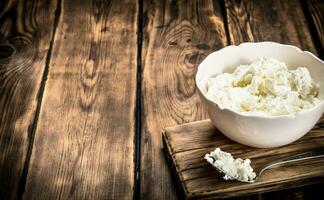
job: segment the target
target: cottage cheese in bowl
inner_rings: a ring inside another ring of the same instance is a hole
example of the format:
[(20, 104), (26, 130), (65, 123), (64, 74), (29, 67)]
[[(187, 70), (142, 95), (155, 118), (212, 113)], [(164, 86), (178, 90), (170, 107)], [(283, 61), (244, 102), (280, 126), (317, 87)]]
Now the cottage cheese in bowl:
[(258, 43), (243, 43), (239, 45), (231, 45), (212, 53), (206, 57), (198, 67), (195, 79), (197, 90), (202, 103), (215, 127), (230, 139), (239, 143), (253, 147), (264, 148), (278, 147), (289, 144), (299, 139), (312, 129), (316, 123), (322, 116), (324, 112), (324, 62), (311, 53), (300, 49), (294, 46), (281, 44), (273, 42), (262, 42)]
[(313, 80), (307, 68), (303, 67), (299, 67), (290, 71), (284, 62), (271, 58), (259, 58), (250, 64), (240, 65), (237, 67), (233, 73), (224, 73), (208, 79), (206, 86), (207, 91), (206, 94), (207, 98), (214, 102), (222, 109), (226, 108), (240, 113), (244, 113), (250, 115), (273, 116), (294, 115), (298, 112), (312, 108), (322, 101), (317, 97), (318, 93), (318, 86)]

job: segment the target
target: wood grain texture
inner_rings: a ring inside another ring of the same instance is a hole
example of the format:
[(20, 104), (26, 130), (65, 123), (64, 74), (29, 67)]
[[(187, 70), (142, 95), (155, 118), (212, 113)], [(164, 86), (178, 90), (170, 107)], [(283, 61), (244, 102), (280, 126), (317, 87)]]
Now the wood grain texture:
[(19, 1), (9, 0), (0, 2), (0, 148), (0, 199), (16, 199), (18, 190), (19, 181), (21, 180), (24, 166), (32, 133), (32, 128), (36, 110), (39, 100), (38, 96), (45, 67), (46, 59), (52, 36), (56, 5), (56, 1)]
[[(228, 139), (215, 128), (212, 123), (208, 120), (201, 121), (168, 128), (166, 128), (163, 134), (163, 139), (164, 145), (168, 159), (172, 166), (173, 171), (176, 175), (186, 198), (190, 199), (203, 198), (225, 198), (264, 192), (280, 190), (300, 186), (316, 183), (324, 181), (324, 158), (309, 160), (304, 162), (294, 163), (280, 167), (270, 169), (264, 172), (257, 182), (249, 184), (232, 181), (224, 181), (221, 174), (219, 173), (203, 159), (204, 155), (218, 147), (225, 151), (232, 153), (234, 157), (246, 158), (250, 158), (252, 162), (252, 167), (256, 169), (272, 161), (303, 152), (324, 146), (324, 116), (314, 129), (301, 139), (289, 145), (277, 148), (265, 149), (261, 149), (244, 146), (234, 142)], [(286, 197), (290, 199), (297, 197), (298, 191), (294, 191), (294, 194), (287, 192), (280, 197)], [(270, 193), (273, 198), (276, 193)]]
[(195, 86), (194, 77), (197, 66), (209, 53), (222, 47), (226, 44), (226, 39), (220, 7), (218, 1), (148, 1), (144, 1), (144, 20), (143, 43), (142, 57), (143, 63), (143, 79), (142, 90), (143, 98), (141, 154), (141, 199), (172, 199), (176, 198), (175, 188), (162, 150), (162, 145), (160, 132), (163, 127), (203, 119), (207, 117), (206, 113), (203, 109), (198, 96), (195, 91)]
[[(307, 0), (307, 5), (309, 13), (311, 17), (313, 23), (310, 24), (316, 26), (314, 27), (320, 44), (318, 45), (320, 50), (323, 51), (324, 45), (324, 1), (322, 0)], [(324, 52), (322, 52), (322, 56), (324, 56)]]
[(307, 50), (311, 52), (316, 53), (312, 40), (304, 15), (302, 8), (298, 0), (285, 1), (275, 0), (276, 1), (271, 0), (259, 1), (255, 0), (249, 1), (245, 1), (225, 0), (229, 32), (230, 39), (232, 44), (237, 44), (244, 42), (272, 41), (287, 44), (291, 44), (301, 48), (303, 50)]
[(48, 77), (45, 89), (32, 153), (24, 199), (129, 199), (133, 198), (134, 176), (134, 123), (136, 84), (136, 30), (138, 6), (136, 2), (129, 0), (103, 1), (73, 1), (63, 0), (61, 8), (61, 15), (54, 40), (53, 53), (50, 61)]

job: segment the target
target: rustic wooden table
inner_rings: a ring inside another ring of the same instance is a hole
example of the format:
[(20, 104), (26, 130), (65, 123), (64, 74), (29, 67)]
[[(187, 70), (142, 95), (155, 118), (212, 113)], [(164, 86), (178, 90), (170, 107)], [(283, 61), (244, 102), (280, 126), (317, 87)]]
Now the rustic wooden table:
[[(247, 41), (262, 41), (267, 40), (295, 45), (323, 57), (324, 29), (324, 2), (320, 0), (262, 1), (207, 0), (193, 1), (114, 0), (110, 1), (53, 0), (7, 0), (0, 3), (0, 199), (175, 199), (177, 195), (175, 184), (171, 176), (162, 150), (161, 129), (164, 127), (207, 118), (206, 112), (202, 107), (195, 89), (194, 78), (197, 66), (203, 58), (211, 52), (230, 44), (237, 44)], [(315, 185), (246, 197), (242, 199), (311, 199), (324, 196), (323, 185)]]

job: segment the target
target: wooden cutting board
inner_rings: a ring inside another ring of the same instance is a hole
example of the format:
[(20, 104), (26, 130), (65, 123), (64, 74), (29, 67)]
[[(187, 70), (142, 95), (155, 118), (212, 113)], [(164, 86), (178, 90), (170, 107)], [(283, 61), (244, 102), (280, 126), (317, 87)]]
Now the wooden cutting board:
[(279, 148), (263, 149), (248, 147), (232, 141), (227, 138), (212, 125), (211, 121), (206, 120), (189, 123), (173, 127), (165, 128), (162, 134), (162, 138), (164, 146), (165, 154), (184, 198), (189, 199), (200, 199), (225, 198), (285, 189), (322, 182), (324, 182), (324, 158), (305, 161), (270, 169), (264, 172), (258, 181), (254, 183), (242, 183), (234, 181), (226, 181), (222, 179), (222, 175), (216, 171), (213, 167), (204, 160), (203, 156), (218, 147), (225, 151), (232, 153), (234, 157), (250, 158), (252, 162), (252, 167), (256, 168), (267, 163), (293, 154), (300, 153), (320, 147), (324, 147), (324, 115), (314, 128), (302, 138), (291, 144)]

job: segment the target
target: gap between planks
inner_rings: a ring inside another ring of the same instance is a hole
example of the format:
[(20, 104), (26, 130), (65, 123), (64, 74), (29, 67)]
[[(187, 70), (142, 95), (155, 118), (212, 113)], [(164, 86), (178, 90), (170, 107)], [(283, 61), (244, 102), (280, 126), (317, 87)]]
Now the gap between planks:
[(300, 0), (300, 3), (303, 10), (304, 15), (308, 25), (308, 27), (312, 37), (313, 43), (316, 49), (317, 53), (322, 60), (324, 57), (324, 50), (321, 42), (319, 33), (317, 30), (317, 28), (313, 19), (312, 19), (310, 7), (311, 6), (310, 3), (312, 3), (308, 0), (306, 1)]
[(31, 157), (33, 145), (34, 145), (34, 139), (36, 130), (42, 102), (43, 96), (44, 91), (47, 79), (52, 52), (56, 30), (58, 26), (61, 13), (62, 0), (58, 0), (57, 5), (55, 12), (54, 24), (53, 25), (52, 36), (50, 42), (49, 49), (46, 55), (45, 66), (41, 83), (37, 96), (38, 99), (36, 107), (34, 119), (31, 127), (29, 130), (28, 137), (29, 141), (25, 162), (21, 178), (18, 184), (17, 199), (21, 200), (23, 197), (25, 190), (28, 172)]
[(228, 20), (226, 7), (225, 0), (219, 0), (220, 7), (221, 13), (223, 16), (223, 24), (225, 31), (226, 38), (227, 44), (227, 46), (231, 45), (231, 40), (229, 28), (228, 24)]
[(141, 141), (142, 119), (142, 105), (141, 107), (142, 101), (141, 102), (142, 97), (142, 93), (141, 91), (142, 83), (142, 46), (143, 36), (142, 38), (143, 30), (143, 0), (138, 0), (138, 11), (137, 34), (137, 75), (136, 98), (136, 105), (135, 110), (136, 114), (135, 117), (135, 133), (134, 142), (135, 146), (134, 159), (134, 186), (133, 199), (140, 199), (140, 182), (141, 184), (140, 180), (141, 174), (140, 176), (141, 162)]

